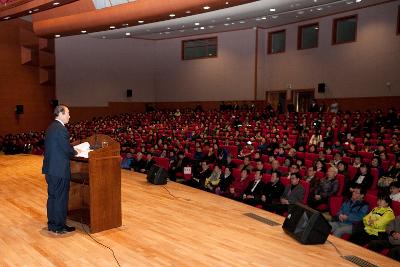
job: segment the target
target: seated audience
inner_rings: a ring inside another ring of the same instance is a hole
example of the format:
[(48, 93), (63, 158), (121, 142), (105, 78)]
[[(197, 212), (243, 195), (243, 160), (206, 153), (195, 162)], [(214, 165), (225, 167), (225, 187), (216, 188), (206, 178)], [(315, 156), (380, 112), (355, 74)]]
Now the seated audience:
[(225, 167), (224, 173), (220, 175), (220, 181), (215, 191), (217, 194), (222, 195), (228, 194), (231, 185), (234, 180), (232, 173), (232, 169), (229, 167)]
[(315, 209), (317, 209), (320, 204), (328, 204), (329, 202), (329, 197), (332, 195), (336, 194), (339, 188), (339, 183), (337, 179), (336, 180), (337, 170), (335, 167), (330, 167), (328, 171), (327, 172), (326, 177), (321, 179), (317, 188), (314, 192), (310, 192), (310, 195), (308, 201), (309, 206)]
[(367, 247), (372, 250), (377, 252), (381, 252), (384, 249), (389, 249), (389, 253), (387, 255), (391, 258), (400, 261), (400, 216), (398, 216), (388, 224), (386, 228), (386, 236), (385, 236), (380, 240), (374, 240), (370, 242), (369, 243)]
[(139, 171), (144, 169), (146, 165), (146, 161), (143, 157), (143, 154), (140, 152), (139, 151), (136, 155), (136, 159), (133, 164), (133, 169), (137, 172), (141, 172)]
[(357, 185), (361, 187), (362, 189), (366, 191), (371, 188), (373, 181), (373, 177), (370, 173), (369, 167), (364, 163), (362, 164), (361, 164), (358, 172), (355, 176), (350, 182), (346, 189), (345, 187), (346, 192), (345, 196), (351, 196), (351, 194), (353, 190)]
[(122, 169), (131, 170), (133, 167), (134, 160), (131, 153), (127, 153), (125, 159), (124, 157), (121, 161), (121, 167)]
[(264, 209), (266, 204), (276, 204), (280, 203), (280, 197), (281, 197), (283, 193), (285, 188), (283, 184), (281, 183), (280, 178), (280, 173), (276, 171), (275, 171), (271, 173), (271, 178), (270, 182), (266, 183), (264, 187), (264, 191), (261, 199)]
[(394, 181), (396, 182), (392, 182), (389, 187), (390, 187), (390, 195), (389, 195), (392, 201), (399, 201), (400, 203), (400, 181)]
[(205, 183), (205, 189), (209, 191), (214, 192), (215, 190), (218, 186), (220, 182), (220, 178), (222, 173), (221, 167), (217, 164), (218, 165), (215, 165), (210, 177), (206, 178)]
[(240, 170), (244, 170), (245, 169), (249, 171), (250, 173), (253, 169), (253, 167), (250, 162), (250, 157), (246, 156), (248, 157), (244, 157), (243, 164), (242, 163), (239, 167)]
[(228, 196), (229, 197), (237, 200), (241, 200), (240, 199), (248, 185), (250, 181), (249, 182), (248, 176), (250, 173), (251, 172), (247, 169), (243, 169), (241, 172), (240, 179), (236, 180), (231, 184), (230, 188), (230, 192)]
[(304, 187), (300, 184), (300, 175), (297, 173), (293, 173), (290, 177), (291, 183), (287, 186), (286, 186), (284, 191), (280, 199), (280, 203), (276, 204), (269, 204), (265, 205), (266, 210), (277, 213), (282, 215), (286, 212), (288, 212), (290, 208), (289, 206), (298, 202), (302, 203), (304, 197), (305, 191)]
[(262, 176), (261, 172), (258, 170), (256, 171), (255, 172), (255, 176), (253, 181), (249, 183), (242, 196), (243, 202), (250, 205), (254, 206), (262, 203), (261, 200), (262, 195), (264, 191), (265, 184), (262, 180)]
[(363, 224), (361, 229), (353, 229), (353, 233), (350, 238), (350, 241), (356, 244), (360, 245), (364, 245), (368, 243), (373, 240), (378, 240), (384, 238), (385, 231), (388, 224), (395, 218), (393, 210), (390, 208), (391, 200), (389, 196), (386, 195), (378, 197), (377, 206), (367, 215), (363, 219)]
[(352, 234), (353, 230), (353, 226), (362, 222), (363, 217), (367, 214), (368, 210), (368, 203), (363, 200), (365, 193), (360, 187), (355, 187), (352, 193), (352, 197), (344, 202), (341, 207), (337, 214), (332, 219), (330, 223), (332, 227), (332, 234), (338, 237), (342, 237), (343, 234)]

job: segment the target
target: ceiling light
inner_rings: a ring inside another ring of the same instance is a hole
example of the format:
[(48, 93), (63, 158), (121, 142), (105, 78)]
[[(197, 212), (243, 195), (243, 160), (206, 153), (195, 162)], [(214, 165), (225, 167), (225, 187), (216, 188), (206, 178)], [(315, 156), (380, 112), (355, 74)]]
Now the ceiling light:
[(315, 4), (318, 0), (314, 0)]
[(231, 25), (228, 23), (223, 24), (226, 26), (227, 26)]
[(168, 27), (165, 29), (169, 30), (172, 28)]
[(4, 20), (7, 20), (11, 18), (10, 16), (6, 16), (8, 17), (4, 17)]
[(55, 38), (58, 38), (62, 36), (59, 34), (54, 35)]
[(316, 30), (317, 30), (320, 28), (318, 27), (313, 28)]
[(265, 17), (260, 18), (263, 20), (266, 20), (268, 18), (264, 16)]
[(195, 23), (193, 24), (197, 26), (201, 24), (199, 22), (195, 22), (197, 23)]
[(345, 3), (347, 4), (353, 4), (353, 2), (352, 1), (348, 1), (348, 2)]
[(184, 13), (189, 14), (192, 12), (189, 10), (188, 10)]
[(102, 39), (106, 39), (107, 37), (106, 36), (102, 36)]
[(200, 27), (201, 30), (204, 30), (206, 28), (204, 27)]
[(236, 23), (232, 22), (231, 25), (234, 25)]
[(211, 8), (209, 6), (205, 6), (204, 5), (203, 9), (207, 10)]
[(227, 16), (226, 20), (230, 20), (232, 18), (228, 17)]
[(300, 15), (305, 13), (303, 12), (305, 11), (299, 11), (298, 14), (300, 14)]
[(260, 18), (256, 18), (256, 21), (260, 21), (261, 19)]
[(186, 30), (181, 29), (183, 30), (180, 30), (180, 32), (184, 32)]
[(30, 9), (28, 13), (30, 14), (34, 11), (31, 10)]
[(58, 2), (54, 2), (53, 5), (54, 6), (60, 5), (60, 3)]
[(39, 9), (37, 8), (32, 11), (36, 12), (40, 10)]
[(125, 27), (129, 26), (129, 24), (128, 23), (124, 23), (124, 24), (121, 25)]
[(170, 34), (170, 32), (165, 32), (165, 34)]
[(230, 5), (229, 4), (228, 0), (227, 2), (225, 2), (226, 5)]
[(117, 27), (113, 26), (108, 27), (111, 29), (115, 29)]
[(238, 23), (244, 24), (245, 22), (246, 21), (241, 21)]
[(356, 0), (356, 3), (358, 3), (362, 1), (363, 0)]
[(275, 12), (277, 10), (274, 8), (270, 8), (270, 10), (269, 8), (270, 12)]
[(126, 32), (125, 34), (126, 36), (130, 36), (132, 34), (130, 32)]
[(168, 16), (172, 17), (175, 17), (175, 14), (171, 14)]
[(274, 19), (278, 18), (278, 15), (273, 15), (272, 18)]
[(81, 33), (86, 33), (88, 31), (84, 30), (81, 30)]
[(210, 25), (209, 28), (212, 29), (216, 26)]
[(137, 22), (141, 24), (145, 22), (143, 20), (139, 20), (139, 21)]
[(320, 7), (316, 9), (318, 10), (319, 11), (323, 10), (324, 9)]

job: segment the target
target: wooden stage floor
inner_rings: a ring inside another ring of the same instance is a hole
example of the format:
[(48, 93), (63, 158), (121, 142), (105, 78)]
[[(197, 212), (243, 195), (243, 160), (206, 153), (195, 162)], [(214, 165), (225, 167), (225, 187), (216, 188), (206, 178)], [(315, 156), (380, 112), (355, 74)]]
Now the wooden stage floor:
[[(330, 244), (307, 246), (298, 243), (285, 234), (280, 226), (270, 226), (244, 215), (250, 212), (282, 224), (283, 218), (274, 214), (205, 192), (193, 189), (177, 183), (169, 182), (166, 187), (176, 198), (170, 195), (164, 187), (148, 184), (144, 175), (122, 170), (122, 199), (123, 227), (92, 235), (101, 242), (111, 247), (122, 266), (356, 266), (341, 258)], [(79, 228), (75, 233), (62, 236), (55, 236), (47, 232), (45, 206), (47, 195), (46, 183), (41, 173), (42, 157), (30, 155), (0, 156), (0, 266), (117, 266), (110, 251), (96, 243)], [(379, 266), (399, 266), (398, 262), (331, 236), (329, 238), (344, 255), (357, 255)]]

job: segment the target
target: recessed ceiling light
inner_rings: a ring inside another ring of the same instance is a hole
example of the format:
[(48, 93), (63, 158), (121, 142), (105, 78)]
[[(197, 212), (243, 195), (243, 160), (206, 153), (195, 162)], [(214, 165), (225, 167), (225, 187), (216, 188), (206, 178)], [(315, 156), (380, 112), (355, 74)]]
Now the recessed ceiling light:
[(184, 13), (189, 14), (192, 12), (189, 10), (188, 10)]
[(143, 20), (139, 20), (139, 21), (137, 22), (141, 24), (145, 22)]
[(132, 34), (130, 32), (126, 32), (125, 34), (126, 36), (130, 36)]
[(60, 5), (60, 3), (58, 2), (54, 2), (53, 5), (54, 6)]
[(230, 20), (232, 18), (228, 17), (227, 16), (226, 20)]
[(256, 21), (260, 21), (262, 19), (260, 18), (256, 18)]
[(234, 25), (236, 23), (232, 22), (231, 25)]
[(227, 26), (231, 25), (228, 23), (223, 24), (226, 26)]
[(352, 1), (348, 1), (348, 2), (345, 3), (347, 4), (353, 4), (353, 2)]
[(34, 11), (31, 10), (30, 9), (28, 13), (30, 14)]
[(165, 29), (169, 30), (172, 28), (168, 27)]
[(170, 34), (170, 32), (165, 32), (165, 34)]
[(199, 22), (195, 22), (197, 23), (195, 23), (193, 24), (197, 26), (201, 24)]
[(125, 27), (129, 26), (129, 24), (128, 23), (124, 23), (124, 24), (121, 25)]
[(270, 8), (270, 10), (269, 8), (270, 12), (275, 12), (277, 10), (274, 8)]
[(229, 4), (228, 0), (227, 2), (225, 2), (226, 5), (230, 5)]
[(207, 10), (211, 8), (209, 6), (205, 6), (204, 5), (203, 9)]
[(201, 30), (204, 30), (206, 28), (204, 27), (200, 27)]
[(260, 19), (265, 20), (268, 18), (265, 16)]
[(54, 35), (55, 38), (58, 38), (62, 36), (59, 34)]
[(318, 0), (314, 0), (315, 4)]
[(117, 27), (113, 26), (108, 27), (111, 29), (115, 29)]
[(244, 24), (245, 22), (246, 21), (241, 21), (238, 23)]
[(358, 3), (362, 1), (363, 0), (356, 0), (356, 3)]
[(8, 17), (4, 17), (4, 20), (7, 20), (11, 18), (10, 16), (6, 16)]
[(320, 28), (318, 27), (313, 28), (316, 30), (317, 30)]
[(175, 17), (175, 14), (171, 14), (168, 16), (172, 17)]
[(106, 36), (102, 36), (102, 39), (106, 39), (107, 37)]
[(84, 30), (81, 30), (81, 33), (86, 33), (88, 31)]
[(324, 9), (320, 7), (316, 9), (318, 10), (319, 11), (323, 10)]

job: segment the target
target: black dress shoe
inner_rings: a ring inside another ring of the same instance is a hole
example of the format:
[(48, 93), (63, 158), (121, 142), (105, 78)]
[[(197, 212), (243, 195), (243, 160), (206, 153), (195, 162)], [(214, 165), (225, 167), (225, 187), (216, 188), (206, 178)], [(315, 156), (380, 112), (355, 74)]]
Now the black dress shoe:
[(74, 227), (65, 225), (63, 229), (63, 231), (68, 232), (72, 232), (76, 230), (76, 228)]
[(68, 232), (64, 229), (60, 230), (49, 230), (49, 232), (54, 234), (59, 235), (65, 234)]

